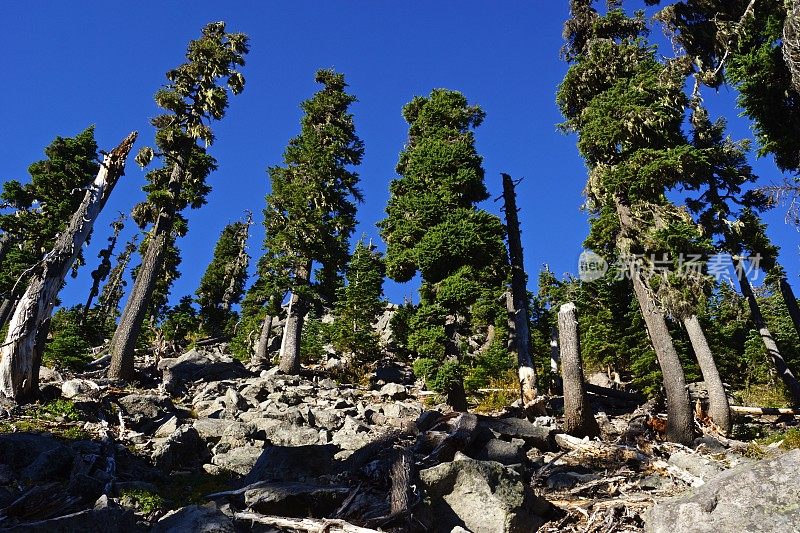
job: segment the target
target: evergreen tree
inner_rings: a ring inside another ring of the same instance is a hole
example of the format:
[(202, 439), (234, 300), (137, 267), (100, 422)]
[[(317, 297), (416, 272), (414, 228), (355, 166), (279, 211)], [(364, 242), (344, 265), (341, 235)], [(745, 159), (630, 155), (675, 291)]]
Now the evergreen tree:
[(325, 87), (301, 104), (304, 114), (299, 135), (291, 140), (284, 153), (284, 166), (269, 167), (268, 171), (272, 189), (266, 199), (265, 220), (266, 233), (265, 247), (270, 253), (269, 270), (288, 273), (289, 284), (283, 288), (292, 292), (281, 351), (280, 364), (282, 372), (295, 373), (300, 369), (300, 340), (304, 320), (314, 294), (312, 271), (315, 264), (320, 266), (316, 279), (316, 292), (331, 286), (344, 268), (349, 256), (349, 240), (356, 223), (356, 202), (363, 200), (358, 187), (359, 177), (350, 167), (360, 164), (364, 151), (363, 143), (356, 135), (353, 116), (347, 111), (356, 98), (344, 91), (347, 86), (343, 75), (330, 70), (319, 70), (314, 79)]
[(112, 233), (108, 240), (109, 245), (98, 253), (98, 257), (101, 261), (97, 268), (91, 274), (93, 282), (86, 303), (83, 308), (83, 318), (85, 319), (88, 314), (94, 299), (99, 293), (99, 287), (105, 280), (111, 271), (111, 257), (114, 251), (120, 233), (124, 227), (124, 221), (126, 217), (125, 213), (120, 213), (119, 217), (111, 223)]
[(498, 298), (504, 292), (508, 269), (504, 226), (498, 217), (478, 208), (476, 204), (488, 198), (481, 158), (475, 149), (472, 129), (481, 124), (485, 114), (478, 106), (470, 105), (460, 92), (435, 88), (428, 97), (416, 97), (403, 108), (403, 115), (409, 125), (409, 138), (397, 165), (398, 178), (392, 181), (386, 218), (378, 224), (387, 247), (386, 262), (388, 276), (399, 282), (409, 281), (419, 272), (422, 277), (419, 307), (410, 321), (409, 348), (425, 361), (416, 365), (430, 383), (448, 394), (448, 402), (459, 410), (467, 409), (463, 382), (464, 367), (470, 354), (462, 353), (459, 339), (476, 327), (490, 325), (500, 318), (505, 322), (505, 306), (497, 307)]
[(119, 305), (124, 294), (124, 289), (127, 284), (124, 278), (124, 274), (126, 270), (132, 255), (136, 248), (136, 243), (139, 235), (135, 235), (125, 246), (123, 250), (117, 257), (117, 264), (113, 267), (108, 276), (108, 280), (104, 286), (98, 298), (98, 306), (99, 314), (113, 321), (119, 316)]
[(230, 333), (230, 327), (235, 320), (235, 314), (231, 309), (232, 305), (240, 302), (244, 292), (244, 285), (246, 281), (249, 258), (246, 247), (252, 217), (248, 214), (247, 221), (229, 224), (223, 229), (215, 247), (213, 258), (202, 277), (196, 293), (200, 309), (199, 316), (205, 333), (212, 336), (217, 336)]
[[(26, 287), (26, 274), (52, 247), (58, 234), (65, 229), (72, 215), (82, 201), (84, 189), (91, 183), (98, 171), (97, 146), (94, 136), (94, 127), (90, 127), (73, 137), (57, 137), (44, 151), (47, 158), (29, 166), (30, 181), (25, 184), (13, 179), (4, 182), (0, 198), (4, 212), (0, 216), (0, 291), (3, 301), (0, 311), (0, 327), (6, 323), (17, 300)], [(80, 251), (74, 269), (84, 262)]]
[[(244, 89), (244, 76), (236, 69), (244, 64), (244, 55), (248, 52), (247, 37), (241, 33), (226, 33), (224, 21), (205, 25), (199, 39), (191, 41), (186, 54), (187, 62), (167, 73), (168, 85), (156, 92), (155, 101), (165, 112), (150, 121), (157, 128), (156, 143), (159, 155), (151, 148), (143, 148), (137, 157), (138, 164), (146, 165), (157, 155), (163, 159), (164, 165), (147, 173), (148, 184), (143, 188), (148, 196), (145, 204), (137, 209), (134, 218), (140, 226), (153, 225), (142, 245), (146, 247), (133, 289), (111, 344), (112, 361), (109, 372), (111, 378), (132, 379), (134, 374), (133, 350), (159, 279), (170, 268), (165, 268), (165, 258), (174, 247), (174, 239), (187, 233), (187, 222), (181, 213), (188, 207), (197, 208), (203, 205), (210, 189), (205, 180), (217, 163), (198, 142), (202, 140), (207, 147), (215, 140), (209, 122), (223, 118), (228, 104), (228, 90), (235, 95)], [(228, 89), (219, 83), (223, 79)]]
[(572, 64), (559, 90), (558, 102), (566, 119), (564, 130), (578, 132), (578, 147), (589, 167), (589, 178), (586, 190), (590, 209), (595, 213), (587, 246), (598, 251), (616, 251), (621, 262), (634, 257), (629, 267), (634, 289), (663, 374), (669, 413), (667, 435), (669, 439), (684, 443), (692, 441), (693, 421), (685, 386), (685, 375), (665, 318), (665, 312), (681, 320), (695, 316), (709, 286), (707, 277), (682, 268), (678, 261), (687, 254), (706, 254), (711, 248), (687, 213), (670, 202), (664, 193), (681, 184), (681, 176), (696, 163), (699, 158), (681, 131), (687, 99), (684, 90), (689, 64), (683, 60), (660, 62), (645, 39), (647, 29), (642, 12), (630, 18), (620, 9), (611, 9), (604, 17), (598, 14), (587, 0), (572, 0), (572, 17), (564, 32), (568, 42), (565, 55)]
[(383, 286), (385, 270), (381, 254), (370, 244), (366, 246), (361, 240), (356, 247), (346, 271), (347, 284), (341, 288), (334, 311), (335, 317), (333, 339), (335, 348), (340, 351), (353, 354), (352, 368), (360, 368), (376, 359), (379, 349), (379, 337), (373, 326), (385, 308), (386, 303), (383, 299)]

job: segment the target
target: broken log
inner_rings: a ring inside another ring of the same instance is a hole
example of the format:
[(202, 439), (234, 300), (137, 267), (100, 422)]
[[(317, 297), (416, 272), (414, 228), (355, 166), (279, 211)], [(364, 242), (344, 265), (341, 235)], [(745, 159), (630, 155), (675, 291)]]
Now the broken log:
[(787, 415), (800, 416), (800, 409), (786, 408), (753, 407), (743, 406), (738, 406), (730, 405), (730, 411), (737, 413), (761, 416), (774, 415)]
[(233, 515), (238, 520), (248, 520), (260, 524), (310, 533), (379, 533), (378, 530), (370, 529), (354, 525), (339, 519), (286, 518), (260, 514), (253, 512), (238, 512)]
[(627, 402), (640, 404), (645, 402), (645, 397), (638, 393), (604, 387), (585, 382), (585, 388), (587, 392), (610, 398)]

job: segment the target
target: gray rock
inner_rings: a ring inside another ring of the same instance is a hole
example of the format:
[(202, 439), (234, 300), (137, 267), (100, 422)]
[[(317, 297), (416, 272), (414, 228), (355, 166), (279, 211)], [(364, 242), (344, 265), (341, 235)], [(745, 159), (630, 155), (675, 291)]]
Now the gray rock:
[(197, 381), (203, 381), (208, 382), (250, 377), (250, 373), (241, 362), (230, 357), (208, 351), (193, 349), (177, 358), (163, 358), (158, 365), (158, 369), (162, 371), (165, 385), (170, 392), (178, 392), (184, 390), (185, 384)]
[(171, 417), (176, 415), (176, 410), (171, 401), (169, 396), (165, 395), (147, 394), (141, 394), (135, 393), (119, 398), (118, 402), (121, 408), (127, 424), (134, 429), (149, 434)]
[(44, 451), (37, 456), (35, 460), (22, 471), (22, 478), (25, 482), (30, 483), (41, 482), (47, 480), (63, 479), (69, 476), (75, 454), (73, 450), (63, 445), (58, 446)]
[(154, 462), (157, 467), (168, 471), (180, 467), (189, 467), (198, 465), (203, 463), (207, 457), (207, 448), (196, 429), (188, 425), (183, 425), (167, 438), (157, 445), (152, 455)]
[(175, 415), (170, 418), (155, 430), (154, 437), (159, 438), (163, 438), (168, 437), (174, 433), (178, 429), (179, 425), (179, 419)]
[(263, 450), (260, 446), (243, 446), (232, 448), (227, 452), (214, 455), (211, 463), (232, 472), (242, 475), (246, 475), (251, 471), (262, 454)]
[(93, 382), (85, 379), (70, 379), (61, 384), (61, 395), (65, 398), (69, 399), (81, 396), (96, 396), (99, 392), (100, 386)]
[(3, 530), (4, 532), (25, 533), (95, 533), (99, 531), (138, 531), (134, 515), (126, 511), (103, 494), (98, 500), (93, 508), (59, 517), (41, 521), (23, 524)]
[(800, 450), (793, 450), (777, 457), (728, 470), (717, 476), (703, 486), (695, 489), (689, 494), (657, 502), (647, 515), (646, 530), (651, 533), (673, 533), (677, 531), (684, 533), (716, 531), (784, 532), (800, 530)]
[(40, 383), (46, 383), (59, 382), (63, 381), (63, 377), (57, 370), (44, 366), (40, 366), (39, 375), (39, 379)]
[(543, 515), (549, 511), (549, 504), (536, 496), (520, 475), (498, 463), (489, 461), (478, 461), (458, 454), (455, 461), (420, 471), (419, 476), (430, 500), (431, 511), (434, 519), (432, 528), (433, 532), (449, 532), (456, 526), (463, 526), (474, 533), (521, 532), (534, 531), (544, 523)]
[(213, 503), (202, 506), (194, 505), (173, 511), (162, 517), (152, 529), (152, 533), (236, 533), (237, 529), (232, 519), (220, 511), (219, 507)]
[(478, 427), (480, 430), (487, 429), (497, 434), (507, 438), (516, 438), (521, 439), (530, 444), (543, 451), (554, 451), (557, 449), (554, 439), (554, 429), (547, 427), (534, 424), (525, 419), (515, 418), (504, 418), (500, 419), (484, 416), (478, 416)]
[(246, 485), (261, 481), (310, 481), (324, 474), (331, 473), (335, 464), (334, 455), (338, 450), (336, 446), (330, 445), (318, 445), (314, 446), (270, 446), (265, 448), (252, 469), (243, 480), (241, 484)]
[(225, 419), (213, 418), (200, 418), (193, 421), (193, 426), (197, 431), (201, 438), (205, 440), (214, 439), (219, 439), (229, 431), (232, 432), (238, 431), (247, 432), (244, 423)]
[(390, 382), (383, 385), (379, 392), (380, 395), (395, 400), (402, 400), (408, 397), (407, 390), (405, 386), (397, 383)]
[(64, 446), (59, 441), (48, 435), (28, 433), (9, 433), (5, 434), (0, 434), (0, 461), (13, 469), (20, 469), (26, 467), (35, 461), (44, 452)]
[(518, 464), (522, 463), (526, 457), (524, 452), (518, 444), (498, 439), (490, 439), (473, 453), (469, 454), (475, 459), (486, 461), (494, 461), (505, 465)]
[(674, 465), (707, 482), (723, 470), (718, 464), (699, 454), (694, 454), (681, 451), (678, 451), (671, 454), (668, 460), (669, 463)]
[(245, 492), (245, 502), (248, 507), (258, 512), (265, 514), (294, 517), (302, 517), (311, 516), (316, 518), (325, 517), (336, 511), (350, 492), (349, 486), (325, 485), (294, 482), (274, 482)]

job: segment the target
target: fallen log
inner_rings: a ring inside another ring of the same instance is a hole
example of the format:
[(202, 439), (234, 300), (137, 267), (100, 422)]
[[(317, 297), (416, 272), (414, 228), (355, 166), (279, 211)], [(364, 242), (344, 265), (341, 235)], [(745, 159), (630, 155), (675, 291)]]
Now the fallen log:
[(745, 406), (737, 406), (731, 405), (730, 408), (731, 412), (745, 414), (765, 416), (768, 415), (787, 415), (800, 416), (800, 409), (786, 408), (751, 407)]
[(354, 525), (339, 519), (286, 518), (267, 515), (263, 515), (253, 512), (238, 512), (233, 515), (238, 520), (247, 520), (261, 524), (311, 533), (379, 533), (378, 530), (370, 529)]
[(638, 393), (604, 387), (585, 382), (586, 391), (602, 396), (628, 402), (639, 404), (645, 402), (645, 397)]

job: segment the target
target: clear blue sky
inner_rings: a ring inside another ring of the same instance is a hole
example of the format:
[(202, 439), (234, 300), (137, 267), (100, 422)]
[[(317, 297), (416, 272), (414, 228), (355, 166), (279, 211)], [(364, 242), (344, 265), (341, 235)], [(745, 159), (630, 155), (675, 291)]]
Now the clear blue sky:
[[(559, 58), (562, 25), (568, 14), (567, 2), (547, 0), (497, 2), (453, 0), (433, 2), (349, 1), (189, 2), (163, 1), (127, 2), (4, 2), (0, 11), (7, 23), (0, 37), (4, 60), (4, 83), (0, 85), (0, 179), (27, 179), (27, 165), (42, 158), (42, 150), (56, 135), (69, 136), (94, 123), (100, 148), (110, 149), (132, 129), (140, 132), (138, 147), (153, 142), (153, 130), (147, 119), (158, 112), (151, 95), (165, 82), (164, 73), (182, 62), (185, 47), (207, 21), (226, 20), (229, 29), (251, 35), (251, 49), (244, 72), (248, 83), (243, 94), (232, 99), (227, 116), (214, 126), (218, 140), (211, 150), (220, 167), (208, 180), (214, 189), (203, 209), (188, 212), (190, 231), (179, 243), (183, 258), (182, 277), (175, 283), (172, 300), (194, 292), (223, 225), (240, 218), (246, 208), (256, 215), (249, 253), (255, 258), (261, 253), (263, 205), (268, 186), (265, 167), (279, 163), (287, 141), (299, 131), (300, 103), (318, 89), (312, 78), (316, 68), (332, 67), (344, 73), (359, 101), (352, 109), (367, 152), (359, 170), (366, 202), (360, 208), (356, 239), (363, 234), (378, 240), (375, 222), (383, 218), (390, 180), (408, 131), (399, 111), (412, 97), (440, 87), (459, 90), (485, 110), (488, 118), (475, 134), (493, 196), (500, 195), (500, 171), (525, 179), (518, 189), (527, 270), (534, 281), (541, 264), (548, 263), (556, 273), (577, 272), (577, 260), (587, 229), (586, 214), (580, 211), (585, 168), (575, 149), (575, 139), (555, 131), (561, 118), (554, 102), (556, 88), (567, 67)], [(83, 302), (99, 248), (104, 245), (110, 220), (143, 199), (144, 173), (130, 160), (126, 176), (115, 191), (97, 227), (82, 274), (61, 292), (64, 305)], [(797, 232), (785, 224), (778, 209), (766, 215), (770, 235), (782, 248), (782, 261), (797, 286)], [(713, 99), (711, 110), (732, 117), (733, 137), (751, 137), (747, 121), (737, 118), (730, 89)], [(415, 293), (415, 285), (386, 283), (387, 296), (395, 302)], [(780, 178), (770, 159), (755, 164), (764, 184)], [(499, 214), (499, 204), (488, 201), (484, 207)], [(135, 231), (130, 222), (125, 237)]]

